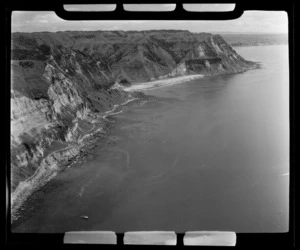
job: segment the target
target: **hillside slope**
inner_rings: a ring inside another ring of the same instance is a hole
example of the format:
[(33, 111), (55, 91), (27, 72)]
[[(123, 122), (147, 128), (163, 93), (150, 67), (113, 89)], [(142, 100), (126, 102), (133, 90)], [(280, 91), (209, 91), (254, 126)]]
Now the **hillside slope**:
[(116, 31), (68, 32), (12, 33), (11, 71), (12, 78), (11, 87), (11, 180), (12, 206), (18, 206), (18, 197), (26, 197), (37, 183), (43, 184), (47, 180), (57, 171), (62, 163), (66, 163), (82, 152), (83, 145), (83, 138), (88, 131), (92, 131), (101, 125), (97, 116), (112, 108), (115, 104), (119, 104), (124, 102), (133, 95), (123, 91), (115, 83), (127, 84), (152, 80), (172, 76), (198, 73), (206, 75), (211, 75), (240, 72), (255, 66), (252, 62), (247, 61), (237, 54), (224, 40), (221, 36), (207, 33), (194, 34), (187, 31), (168, 31), (129, 32)]
[(192, 33), (188, 31), (177, 30), (163, 31), (156, 31), (117, 31), (61, 32), (52, 33), (48, 32), (40, 33), (17, 33), (13, 34), (13, 50), (12, 59), (16, 60), (37, 58), (44, 59), (43, 50), (61, 48), (66, 48), (75, 52), (79, 53), (83, 56), (90, 56), (92, 59), (90, 63), (96, 63), (98, 67), (105, 71), (110, 70), (115, 80), (133, 83), (138, 82), (150, 81), (152, 79), (156, 79), (163, 75), (174, 74), (174, 70), (179, 69), (175, 74), (198, 73), (209, 75), (239, 72), (252, 64), (245, 60), (236, 53), (225, 41), (221, 36), (207, 33)]

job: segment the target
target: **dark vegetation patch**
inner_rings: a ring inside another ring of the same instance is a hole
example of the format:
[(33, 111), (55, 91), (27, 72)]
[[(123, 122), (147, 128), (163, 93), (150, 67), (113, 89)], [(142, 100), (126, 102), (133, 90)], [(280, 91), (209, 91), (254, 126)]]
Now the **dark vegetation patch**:
[(82, 34), (84, 35), (75, 35), (71, 37), (75, 39), (80, 39), (84, 38), (88, 39), (95, 38), (95, 35), (89, 34), (91, 35), (86, 35)]
[(22, 49), (20, 48), (12, 49), (11, 54), (11, 59), (14, 60), (39, 60), (43, 61), (47, 60), (51, 53), (51, 48), (47, 45), (43, 44), (39, 46), (37, 46), (35, 47), (31, 49), (31, 48)]
[[(45, 60), (52, 54), (54, 59), (69, 78), (73, 81), (79, 80), (82, 83), (89, 82), (89, 84), (95, 87), (96, 91), (106, 89), (114, 84), (114, 80), (107, 79), (107, 75), (120, 80), (120, 84), (127, 85), (126, 79), (129, 83), (147, 81), (154, 77), (166, 74), (172, 68), (185, 60), (198, 59), (199, 49), (200, 45), (208, 62), (217, 65), (220, 61), (210, 38), (214, 38), (215, 42), (220, 45), (223, 50), (230, 52), (230, 48), (221, 37), (207, 33), (192, 33), (186, 30), (150, 30), (148, 31), (97, 31), (77, 32), (73, 31), (53, 33), (47, 33), (43, 38), (43, 33), (33, 34), (18, 33), (13, 35), (13, 48), (12, 59), (18, 59), (28, 60), (32, 59)], [(195, 60), (187, 62), (189, 68), (205, 68), (205, 60)], [(85, 77), (81, 77), (76, 71), (76, 64), (79, 64)], [(23, 67), (31, 67), (31, 65), (23, 64)], [(238, 62), (243, 62), (242, 57)], [(228, 68), (228, 72), (234, 69)], [(39, 42), (44, 44), (38, 46)], [(210, 70), (214, 70), (213, 66)], [(87, 82), (84, 78), (88, 78)]]
[(35, 100), (45, 99), (49, 99), (49, 97), (47, 93), (46, 92), (42, 92), (40, 89), (34, 88), (32, 89), (31, 90), (31, 98)]
[(119, 83), (122, 85), (126, 86), (130, 86), (132, 84), (126, 79), (121, 79)]
[(34, 66), (34, 62), (28, 61), (20, 61), (19, 64), (21, 67), (26, 68), (33, 68)]

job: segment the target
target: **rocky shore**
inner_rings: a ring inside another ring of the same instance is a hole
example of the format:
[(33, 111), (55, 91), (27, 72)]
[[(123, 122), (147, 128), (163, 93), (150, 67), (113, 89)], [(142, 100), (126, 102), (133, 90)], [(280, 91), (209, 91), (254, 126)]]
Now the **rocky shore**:
[[(76, 140), (74, 140), (70, 143), (65, 144), (64, 148), (59, 148), (44, 156), (34, 174), (24, 181), (21, 181), (17, 187), (11, 195), (11, 205), (12, 222), (18, 218), (18, 212), (22, 205), (33, 192), (44, 185), (53, 178), (60, 172), (71, 166), (79, 161), (84, 161), (90, 154), (96, 146), (96, 142), (107, 135), (110, 125), (108, 117), (117, 114), (116, 109), (141, 98), (145, 97), (139, 93), (133, 93), (128, 95), (128, 97), (123, 103), (116, 105), (111, 109), (99, 114), (92, 115), (89, 119), (88, 127), (85, 131), (81, 130), (77, 135)], [(74, 122), (74, 127), (82, 126), (78, 120)]]
[[(123, 111), (115, 109), (136, 98), (140, 98), (143, 94), (130, 91), (153, 87), (159, 87), (177, 83), (196, 77), (240, 72), (252, 68), (257, 64), (247, 61), (235, 52), (225, 41), (221, 36), (208, 33), (192, 33), (188, 31), (170, 30), (157, 31), (135, 32), (107, 31), (81, 32), (62, 32), (12, 33), (11, 79), (11, 138), (10, 181), (11, 205), (13, 217), (18, 209), (34, 189), (38, 188), (55, 176), (59, 171), (87, 154), (93, 146), (93, 138), (104, 135), (107, 124), (106, 117)], [(134, 83), (145, 83), (140, 85)]]

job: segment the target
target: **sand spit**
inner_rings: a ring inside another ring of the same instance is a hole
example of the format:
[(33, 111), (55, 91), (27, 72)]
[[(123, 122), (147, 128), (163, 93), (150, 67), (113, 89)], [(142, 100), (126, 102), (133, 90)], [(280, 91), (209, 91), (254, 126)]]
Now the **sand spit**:
[(191, 75), (187, 75), (170, 78), (155, 81), (139, 83), (133, 85), (129, 87), (125, 87), (124, 90), (127, 91), (139, 91), (152, 89), (159, 88), (181, 83), (199, 78), (205, 77), (203, 76), (205, 75), (198, 74), (195, 74)]

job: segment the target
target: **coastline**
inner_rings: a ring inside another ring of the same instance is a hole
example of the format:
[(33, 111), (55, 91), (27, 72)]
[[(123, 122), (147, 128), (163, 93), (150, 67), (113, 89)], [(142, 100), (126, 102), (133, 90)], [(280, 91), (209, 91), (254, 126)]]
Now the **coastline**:
[[(27, 179), (19, 183), (18, 187), (11, 194), (11, 222), (16, 221), (19, 217), (18, 210), (22, 210), (22, 206), (34, 191), (37, 190), (43, 186), (60, 172), (66, 168), (70, 167), (79, 160), (81, 160), (87, 156), (89, 150), (93, 148), (93, 139), (102, 134), (106, 134), (104, 130), (105, 124), (109, 123), (107, 117), (121, 113), (123, 110), (115, 111), (120, 107), (141, 98), (133, 96), (129, 93), (128, 98), (125, 102), (118, 104), (114, 104), (112, 109), (105, 111), (100, 114), (93, 114), (94, 118), (91, 122), (92, 128), (88, 131), (80, 135), (77, 142), (69, 143), (63, 148), (52, 152), (43, 159), (33, 175)], [(164, 87), (189, 81), (198, 78), (204, 77), (204, 75), (194, 74), (167, 78), (148, 82), (137, 83), (129, 87), (118, 86), (120, 89), (126, 92), (132, 92)]]
[(19, 214), (18, 213), (24, 203), (30, 196), (33, 192), (37, 190), (43, 186), (52, 179), (61, 171), (75, 163), (80, 159), (85, 158), (87, 152), (90, 148), (89, 140), (84, 140), (90, 137), (95, 136), (100, 132), (103, 133), (101, 127), (96, 130), (89, 133), (84, 134), (84, 137), (80, 138), (77, 143), (70, 143), (64, 148), (55, 151), (50, 154), (43, 159), (33, 175), (27, 179), (19, 183), (16, 189), (11, 194), (11, 222), (13, 222), (19, 218)]
[[(278, 107), (282, 106), (271, 96), (282, 93), (280, 89), (282, 81), (279, 77), (285, 69), (278, 60), (273, 61), (268, 54), (258, 53), (262, 50), (255, 48), (255, 52), (267, 59), (262, 61), (263, 69), (222, 76), (200, 78), (178, 85), (144, 91), (145, 95), (150, 95), (148, 103), (142, 106), (143, 100), (134, 101), (123, 108), (123, 113), (107, 117), (109, 124), (109, 130), (105, 129), (107, 135), (93, 142), (96, 147), (93, 153), (88, 152), (88, 158), (79, 161), (65, 170), (60, 172), (44, 187), (31, 195), (24, 204), (20, 219), (13, 224), (12, 232), (16, 234), (27, 233), (57, 233), (73, 230), (106, 230), (110, 225), (114, 231), (135, 230), (137, 226), (147, 225), (149, 230), (161, 225), (171, 228), (184, 227), (188, 230), (203, 226), (203, 222), (218, 229), (220, 221), (235, 228), (241, 218), (248, 219), (247, 214), (257, 215), (258, 224), (250, 219), (245, 223), (250, 229), (259, 226), (258, 230), (272, 230), (272, 225), (283, 223), (286, 229), (288, 214), (288, 204), (286, 200), (289, 180), (288, 169), (281, 164), (271, 169), (269, 175), (261, 175), (266, 158), (258, 147), (272, 149), (277, 141), (264, 140), (264, 132), (268, 132), (272, 136), (280, 127), (271, 123), (276, 120), (276, 112), (269, 117), (270, 100)], [(237, 192), (232, 192), (240, 183), (252, 185), (259, 177), (263, 184), (254, 189), (244, 189), (238, 204), (246, 208), (237, 216), (232, 213), (232, 201), (238, 196)], [(254, 148), (253, 155), (261, 157), (262, 165), (258, 163), (254, 173), (252, 157), (249, 157), (249, 147)], [(222, 185), (230, 195), (225, 195), (222, 189), (215, 188), (214, 182), (221, 173), (221, 181), (216, 185)], [(242, 169), (243, 174), (238, 173), (240, 178), (235, 178), (241, 161), (251, 167)], [(271, 194), (267, 207), (249, 207), (248, 204), (265, 205), (265, 196)], [(267, 101), (263, 94), (258, 95), (266, 105), (261, 105), (255, 93), (266, 93), (271, 97)], [(265, 113), (271, 129), (265, 129), (267, 124), (262, 121), (261, 113)], [(216, 204), (229, 209), (227, 213), (218, 213)], [(271, 223), (260, 224), (262, 213)], [(203, 215), (204, 220), (193, 220), (193, 215), (198, 214)], [(261, 76), (273, 81), (261, 84)], [(248, 121), (241, 123), (236, 123), (242, 115)], [(284, 200), (284, 204), (279, 202), (278, 207), (274, 207), (274, 199), (280, 201)], [(115, 102), (111, 102), (110, 106), (104, 110), (112, 111)], [(252, 128), (258, 131), (257, 137), (253, 137)], [(222, 168), (227, 161), (232, 169)], [(206, 200), (193, 199), (201, 194)], [(182, 214), (182, 208), (186, 213), (183, 219), (178, 215)], [(276, 47), (271, 55), (276, 60)], [(216, 119), (217, 114), (227, 114), (220, 116), (216, 126)], [(136, 211), (142, 211), (149, 216), (142, 216)], [(211, 219), (207, 219), (205, 211), (209, 211)], [(251, 107), (255, 112), (247, 112), (250, 103)], [(230, 136), (237, 133), (244, 138)], [(246, 54), (252, 55), (251, 51), (245, 50)], [(212, 134), (207, 136), (207, 127)], [(267, 182), (271, 175), (274, 181)], [(121, 106), (110, 113), (121, 110)], [(261, 139), (261, 143), (257, 143), (255, 139)], [(192, 208), (185, 206), (190, 202)], [(229, 222), (228, 215), (234, 219)], [(225, 145), (234, 145), (228, 149)], [(166, 215), (172, 215), (165, 221)], [(274, 173), (282, 176), (275, 177)], [(282, 142), (279, 146), (284, 148)], [(212, 176), (213, 183), (209, 181)], [(220, 220), (215, 220), (220, 215)], [(197, 154), (200, 148), (201, 154)], [(268, 206), (272, 213), (268, 212)]]
[[(109, 123), (108, 116), (116, 115), (123, 112), (122, 107), (123, 106), (133, 101), (144, 98), (139, 96), (142, 91), (171, 86), (176, 84), (183, 83), (199, 78), (202, 78), (206, 75), (198, 74), (192, 74), (188, 75), (182, 75), (146, 82), (136, 83), (128, 87), (122, 86), (116, 83), (115, 88), (128, 93), (128, 98), (122, 103), (118, 104), (114, 104), (112, 109), (104, 111), (99, 114), (90, 114), (90, 122), (91, 128), (84, 133), (80, 134), (76, 141), (67, 143), (66, 147), (53, 151), (43, 159), (33, 175), (24, 181), (19, 183), (18, 187), (11, 194), (11, 224), (19, 218), (19, 211), (22, 210), (22, 206), (32, 193), (43, 186), (63, 170), (70, 167), (77, 162), (87, 157), (89, 151), (95, 147), (94, 143), (94, 139), (98, 139), (102, 135), (106, 135), (105, 128)], [(78, 122), (75, 118), (75, 127), (78, 126)]]
[[(22, 206), (32, 193), (43, 186), (57, 175), (61, 171), (70, 167), (78, 161), (86, 158), (91, 149), (95, 148), (94, 140), (106, 134), (105, 129), (109, 122), (107, 116), (115, 115), (123, 111), (113, 112), (119, 107), (121, 107), (139, 98), (133, 97), (129, 94), (127, 99), (122, 103), (114, 105), (112, 109), (101, 113), (102, 114), (92, 114), (94, 118), (90, 122), (91, 128), (84, 133), (80, 134), (76, 142), (71, 142), (67, 143), (66, 147), (56, 150), (47, 155), (41, 162), (32, 176), (21, 182), (19, 184), (15, 190), (10, 194), (11, 200), (11, 224), (19, 218), (19, 211), (22, 210)], [(78, 126), (78, 122), (73, 125)]]
[(129, 93), (128, 98), (125, 102), (118, 104), (114, 104), (112, 109), (105, 111), (100, 114), (91, 114), (94, 118), (91, 122), (92, 128), (78, 137), (77, 142), (68, 143), (66, 147), (55, 151), (45, 157), (33, 175), (24, 181), (20, 182), (17, 188), (11, 194), (11, 223), (15, 221), (19, 218), (18, 212), (22, 207), (23, 203), (27, 200), (34, 191), (40, 188), (53, 178), (61, 171), (70, 167), (78, 161), (83, 159), (88, 155), (88, 151), (95, 147), (93, 144), (93, 139), (95, 139), (101, 135), (106, 134), (105, 130), (105, 126), (109, 123), (108, 116), (116, 115), (122, 113), (122, 109), (117, 111), (118, 108), (140, 98), (135, 96), (134, 93), (142, 93), (138, 91), (154, 89), (173, 85), (190, 81), (198, 78), (202, 78), (205, 76), (200, 74), (194, 74), (190, 75), (184, 75), (166, 78), (153, 81), (139, 83), (126, 87), (118, 85), (119, 89)]
[(262, 44), (237, 44), (239, 45), (230, 44), (230, 46), (234, 48), (247, 47), (251, 47), (266, 46), (272, 46), (285, 45), (289, 45), (284, 43), (273, 44), (269, 44), (266, 43)]
[(167, 78), (153, 81), (137, 83), (132, 85), (128, 87), (124, 87), (123, 90), (126, 91), (130, 92), (133, 91), (145, 90), (157, 88), (165, 87), (185, 82), (198, 78), (202, 78), (205, 76), (201, 74), (194, 74), (192, 75), (185, 75)]

